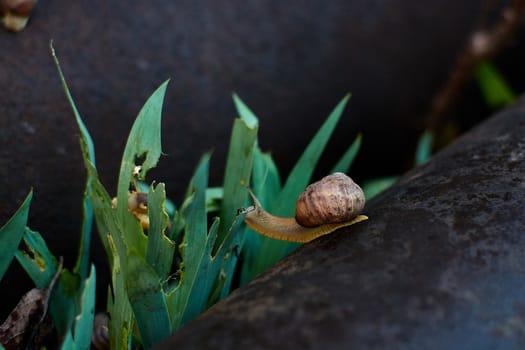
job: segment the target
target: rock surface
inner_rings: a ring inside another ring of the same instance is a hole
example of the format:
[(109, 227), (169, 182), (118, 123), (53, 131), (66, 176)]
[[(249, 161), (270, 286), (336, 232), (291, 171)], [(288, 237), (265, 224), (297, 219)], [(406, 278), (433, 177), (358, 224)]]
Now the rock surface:
[(425, 164), (407, 173), (397, 184), (369, 203), (365, 209), (371, 220), (308, 243), (266, 273), (239, 290), (160, 344), (157, 349), (477, 349), (524, 349), (525, 340), (525, 100), (492, 118), (469, 133)]

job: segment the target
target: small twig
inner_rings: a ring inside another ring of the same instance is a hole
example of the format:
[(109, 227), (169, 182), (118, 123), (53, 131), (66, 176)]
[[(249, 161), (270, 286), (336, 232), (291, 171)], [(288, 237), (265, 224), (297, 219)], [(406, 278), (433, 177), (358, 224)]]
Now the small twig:
[(431, 105), (430, 110), (424, 118), (427, 128), (434, 129), (440, 126), (447, 113), (455, 104), (465, 85), (472, 77), (478, 64), (483, 61), (492, 59), (495, 55), (499, 53), (519, 27), (520, 21), (525, 9), (525, 0), (513, 0), (512, 3), (502, 9), (501, 14), (501, 18), (492, 30), (482, 29), (475, 30), (470, 37), (468, 44), (458, 56), (457, 60), (452, 70), (448, 80), (442, 88), (435, 96)]

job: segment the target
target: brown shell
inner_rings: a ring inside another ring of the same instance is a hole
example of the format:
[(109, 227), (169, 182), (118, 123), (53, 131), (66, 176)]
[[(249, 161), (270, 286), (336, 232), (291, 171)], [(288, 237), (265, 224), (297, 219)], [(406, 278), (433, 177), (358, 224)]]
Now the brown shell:
[(342, 173), (334, 173), (308, 186), (305, 190), (299, 197), (296, 204), (296, 220), (300, 225), (308, 227), (318, 226), (323, 224), (350, 221), (360, 213), (364, 207), (365, 203), (365, 197), (361, 188), (349, 177)]

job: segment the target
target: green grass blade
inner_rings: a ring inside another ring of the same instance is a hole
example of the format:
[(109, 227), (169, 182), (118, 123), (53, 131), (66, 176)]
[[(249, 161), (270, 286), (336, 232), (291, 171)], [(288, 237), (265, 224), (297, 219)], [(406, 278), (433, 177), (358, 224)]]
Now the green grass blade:
[(365, 197), (367, 201), (376, 196), (388, 188), (396, 182), (399, 176), (387, 176), (385, 177), (375, 178), (364, 182), (362, 186), (361, 186), (365, 194)]
[(279, 173), (277, 167), (270, 154), (261, 152), (258, 146), (254, 148), (254, 157), (252, 175), (252, 189), (261, 203), (264, 205), (268, 205), (271, 200), (277, 198), (281, 190), (281, 182)]
[[(212, 291), (213, 284), (217, 270), (214, 265), (214, 261), (212, 257), (212, 253), (213, 245), (217, 236), (220, 222), (219, 218), (216, 217), (210, 229), (204, 246), (197, 252), (187, 247), (188, 254), (185, 254), (183, 260), (185, 265), (187, 260), (194, 260), (194, 264), (194, 268), (184, 272), (185, 276), (184, 287), (181, 291), (185, 294), (184, 298), (185, 302), (183, 308), (181, 308), (182, 316), (180, 325), (183, 325), (204, 311), (209, 297)], [(197, 259), (193, 259), (189, 256), (194, 251), (198, 257)]]
[(315, 135), (303, 153), (290, 173), (278, 199), (275, 204), (271, 209), (275, 214), (283, 216), (293, 216), (295, 208), (295, 200), (309, 183), (314, 170), (321, 155), (333, 132), (351, 95), (346, 95), (333, 110), (327, 119)]
[(51, 42), (50, 48), (53, 59), (58, 72), (61, 83), (66, 96), (75, 116), (78, 125), (81, 133), (80, 136), (83, 141), (82, 146), (86, 148), (85, 152), (92, 163), (95, 164), (95, 155), (94, 146), (91, 138), (87, 128), (84, 123), (77, 108), (69, 88), (66, 81), (62, 70), (57, 56), (52, 44)]
[(488, 105), (493, 108), (501, 108), (513, 103), (516, 99), (516, 95), (508, 85), (503, 77), (495, 67), (495, 66), (487, 62), (483, 62), (478, 65), (476, 72), (476, 77), (482, 93)]
[(161, 154), (161, 117), (164, 98), (169, 79), (163, 83), (149, 98), (144, 105), (138, 115), (133, 125), (128, 138), (122, 159), (119, 175), (117, 195), (117, 208), (124, 224), (125, 222), (124, 218), (131, 215), (127, 209), (127, 201), (129, 188), (132, 182), (133, 173), (135, 166), (141, 165), (141, 170), (138, 176), (138, 180), (144, 180), (148, 170), (155, 167)]
[(48, 248), (43, 238), (39, 233), (26, 228), (23, 238), (28, 251), (19, 250), (14, 254), (20, 264), (38, 288), (44, 288), (48, 286), (58, 270), (58, 262)]
[(362, 136), (363, 135), (359, 134), (354, 141), (350, 146), (345, 152), (336, 165), (332, 168), (331, 173), (340, 172), (347, 173), (359, 151), (362, 141)]
[(238, 220), (234, 220), (232, 227), (226, 235), (224, 240), (218, 247), (215, 256), (212, 252), (217, 239), (220, 222), (219, 218), (215, 218), (209, 230), (207, 226), (206, 193), (208, 182), (209, 154), (206, 154), (201, 160), (190, 183), (186, 198), (180, 210), (186, 224), (183, 240), (179, 247), (184, 267), (180, 271), (180, 284), (166, 295), (172, 322), (172, 328), (176, 329), (202, 312), (210, 305), (210, 298), (215, 299), (228, 279), (227, 270), (224, 266), (233, 256), (232, 251), (234, 245), (238, 244), (236, 233), (239, 225)]
[(207, 188), (206, 193), (206, 208), (207, 212), (217, 212), (220, 210), (223, 196), (224, 192), (222, 187), (210, 187), (212, 188)]
[(433, 135), (430, 130), (425, 130), (425, 131), (420, 138), (416, 149), (415, 162), (416, 165), (420, 165), (426, 162), (430, 158), (432, 151)]
[[(238, 109), (242, 119), (235, 120), (231, 136), (229, 149), (223, 186), (224, 192), (220, 213), (221, 223), (219, 230), (216, 246), (224, 242), (227, 235), (235, 235), (240, 239), (238, 243), (238, 249), (242, 248), (244, 237), (238, 237), (239, 231), (232, 232), (232, 228), (237, 218), (238, 209), (246, 205), (248, 194), (247, 187), (249, 186), (253, 163), (253, 153), (257, 141), (258, 121), (248, 108), (242, 103), (238, 97), (234, 96), (234, 100)], [(223, 270), (226, 275), (221, 294), (221, 298), (229, 294), (231, 284), (235, 268), (238, 260), (236, 255), (232, 255), (223, 265)]]
[[(210, 245), (208, 242), (208, 235), (206, 205), (206, 190), (208, 182), (208, 172), (210, 155), (208, 153), (202, 157), (200, 162), (190, 183), (186, 203), (180, 208), (186, 224), (183, 241), (179, 248), (184, 266), (184, 270), (181, 271), (181, 283), (179, 288), (175, 290), (175, 294), (169, 296), (171, 303), (176, 305), (171, 307), (175, 314), (172, 319), (174, 329), (177, 329), (185, 320), (202, 311), (201, 298), (191, 294), (194, 290), (204, 292), (203, 288), (198, 284), (205, 282), (198, 275), (202, 263), (206, 263), (205, 259), (207, 250)], [(217, 232), (217, 223), (210, 232)]]
[(78, 301), (80, 286), (80, 280), (78, 275), (72, 273), (66, 269), (63, 269), (60, 274), (60, 278), (53, 289), (49, 304), (49, 309), (55, 326), (60, 337), (65, 336), (69, 330), (70, 331), (74, 321), (75, 316), (78, 314)]
[(131, 250), (127, 257), (126, 288), (139, 332), (143, 346), (147, 349), (152, 347), (156, 343), (160, 341), (169, 335), (171, 331), (171, 327), (169, 315), (161, 284), (161, 280), (154, 270), (142, 257), (137, 251)]
[[(254, 151), (254, 157), (252, 177), (252, 189), (257, 197), (264, 207), (269, 207), (271, 202), (277, 198), (281, 190), (280, 177), (276, 166), (270, 154), (262, 153), (257, 146)], [(244, 227), (244, 232), (240, 234), (244, 235), (244, 243), (242, 249), (243, 264), (242, 265), (240, 285), (243, 285), (250, 281), (261, 271), (260, 262), (266, 261), (265, 256), (261, 254), (260, 247), (264, 237), (245, 226)], [(263, 262), (265, 267), (268, 263)]]
[(148, 234), (148, 238), (146, 256), (147, 263), (152, 266), (157, 275), (163, 279), (167, 278), (170, 272), (175, 251), (175, 243), (168, 238), (164, 233), (168, 223), (168, 216), (164, 209), (164, 204), (166, 196), (164, 183), (160, 183), (155, 187), (152, 186), (148, 194), (148, 211), (150, 222), (150, 228)]
[(257, 117), (240, 98), (237, 94), (233, 94), (233, 101), (240, 118), (244, 120), (249, 129), (253, 129), (257, 127), (258, 127), (259, 122)]
[(1, 280), (11, 263), (21, 241), (27, 224), (29, 210), (32, 197), (32, 191), (30, 191), (22, 204), (16, 212), (2, 228), (0, 228), (0, 280)]
[[(38, 288), (48, 288), (51, 282), (57, 273), (59, 266), (57, 260), (49, 250), (42, 236), (38, 233), (26, 228), (23, 239), (29, 252), (18, 250), (15, 255), (21, 265)], [(49, 303), (49, 310), (59, 336), (65, 336), (70, 329), (76, 313), (76, 302), (79, 285), (79, 280), (78, 275), (74, 274), (65, 269), (60, 272), (60, 276), (52, 291)]]
[[(319, 159), (335, 128), (351, 95), (346, 95), (333, 110), (311, 141), (290, 173), (285, 183), (279, 196), (268, 208), (271, 213), (275, 215), (287, 217), (295, 216), (295, 202), (298, 196), (311, 181), (311, 177)], [(298, 244), (275, 240), (265, 237), (260, 237), (259, 254), (265, 258), (257, 258), (257, 266), (253, 268), (253, 273), (257, 274), (263, 271), (296, 248)]]
[(248, 196), (247, 187), (249, 183), (252, 170), (253, 160), (253, 152), (257, 138), (258, 125), (251, 127), (242, 119), (236, 119), (232, 131), (223, 184), (224, 196), (222, 202), (220, 213), (221, 222), (218, 236), (217, 245), (223, 242), (235, 219), (238, 209), (245, 205)]
[(132, 309), (126, 292), (124, 278), (124, 266), (121, 265), (121, 259), (111, 235), (108, 238), (109, 247), (111, 251), (110, 256), (113, 257), (111, 265), (111, 276), (112, 280), (111, 287), (108, 293), (108, 306), (107, 310), (109, 314), (109, 329), (110, 349), (130, 349), (134, 321)]
[(80, 313), (75, 317), (74, 338), (75, 348), (85, 350), (89, 350), (91, 347), (91, 340), (94, 316), (95, 306), (96, 276), (95, 266), (91, 265), (90, 275), (84, 280), (82, 292), (80, 299)]
[(77, 350), (78, 348), (76, 345), (72, 335), (71, 331), (68, 331), (61, 345), (60, 349), (65, 350)]
[[(93, 221), (93, 210), (91, 200), (89, 195), (91, 190), (91, 177), (89, 172), (86, 181), (86, 186), (83, 199), (83, 219), (81, 231), (81, 236), (78, 256), (74, 271), (79, 273), (81, 278), (85, 279), (88, 272), (89, 264), (90, 246)], [(95, 167), (95, 152), (92, 139), (79, 113), (65, 78), (55, 51), (51, 43), (50, 47), (51, 53), (57, 69), (62, 86), (75, 117), (80, 133), (80, 143), (83, 157), (85, 161), (90, 163)]]

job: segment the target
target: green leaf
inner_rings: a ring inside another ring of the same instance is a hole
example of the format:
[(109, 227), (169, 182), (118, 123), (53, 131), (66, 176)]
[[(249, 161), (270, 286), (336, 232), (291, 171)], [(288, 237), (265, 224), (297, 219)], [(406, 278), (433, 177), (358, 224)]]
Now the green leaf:
[(49, 304), (49, 309), (55, 326), (60, 337), (65, 336), (72, 326), (76, 315), (78, 314), (78, 301), (80, 286), (80, 281), (78, 275), (73, 274), (65, 268), (60, 273), (60, 277), (54, 288), (53, 288)]
[[(89, 350), (91, 347), (91, 340), (93, 325), (95, 307), (96, 275), (95, 266), (91, 265), (90, 275), (85, 280), (83, 284), (82, 293), (80, 297), (80, 313), (75, 317), (74, 338), (75, 348)], [(66, 347), (62, 346), (63, 349), (72, 349)]]
[(132, 249), (127, 256), (126, 287), (130, 303), (132, 307), (142, 342), (145, 348), (150, 348), (156, 343), (168, 336), (171, 331), (170, 319), (166, 302), (162, 291), (161, 280), (154, 270), (136, 251)]
[(138, 180), (144, 180), (148, 170), (155, 167), (161, 154), (161, 119), (163, 102), (167, 86), (170, 80), (167, 80), (151, 95), (142, 108), (137, 117), (133, 125), (129, 135), (122, 159), (119, 175), (117, 198), (117, 205), (120, 213), (128, 213), (127, 206), (128, 192), (132, 179), (135, 166), (142, 166), (138, 176)]
[(388, 176), (386, 177), (374, 178), (363, 183), (362, 188), (365, 194), (365, 199), (369, 200), (374, 197), (388, 188), (396, 182), (399, 176)]
[(56, 259), (50, 251), (41, 235), (39, 233), (26, 228), (23, 237), (27, 250), (18, 250), (15, 254), (18, 261), (35, 284), (37, 288), (44, 288), (48, 286), (57, 272), (58, 267), (58, 263)]
[[(278, 197), (269, 207), (269, 211), (274, 215), (286, 217), (290, 217), (295, 215), (295, 202), (297, 198), (304, 189), (311, 181), (311, 177), (319, 159), (329, 140), (339, 120), (351, 95), (346, 95), (333, 110), (311, 141), (303, 153), (290, 173)], [(299, 246), (297, 243), (292, 243), (271, 239), (267, 237), (261, 237), (260, 240), (259, 254), (265, 259), (258, 259), (258, 267), (255, 271), (258, 273), (266, 269)]]
[[(74, 272), (79, 273), (81, 278), (85, 279), (88, 272), (90, 249), (91, 236), (93, 220), (93, 210), (90, 196), (92, 179), (89, 172), (88, 174), (83, 199), (83, 218), (79, 250)], [(66, 81), (57, 56), (51, 42), (50, 48), (63, 88), (71, 108), (75, 116), (76, 121), (80, 131), (80, 143), (82, 152), (85, 162), (89, 162), (95, 167), (95, 155), (94, 146), (90, 135), (79, 113), (68, 86)]]
[(476, 77), (482, 93), (489, 106), (493, 108), (501, 108), (513, 103), (516, 99), (516, 96), (503, 77), (493, 64), (485, 62), (478, 64), (476, 72)]
[(148, 238), (146, 256), (147, 263), (152, 266), (157, 275), (162, 279), (167, 278), (170, 272), (175, 251), (175, 243), (168, 238), (164, 233), (166, 229), (168, 221), (168, 216), (164, 209), (164, 204), (166, 196), (164, 183), (160, 183), (155, 187), (152, 186), (148, 196), (148, 211), (150, 222), (150, 228), (148, 234)]
[[(236, 119), (232, 131), (223, 185), (224, 193), (220, 213), (221, 220), (216, 245), (221, 244), (229, 233), (232, 234), (231, 229), (237, 217), (238, 209), (246, 205), (248, 193), (247, 188), (249, 184), (253, 165), (253, 154), (257, 139), (258, 123), (253, 128), (246, 123), (244, 119)], [(226, 277), (221, 297), (226, 296), (229, 292), (237, 260), (237, 256), (232, 256), (223, 266)], [(240, 237), (239, 249), (242, 248), (244, 237)]]
[(4, 226), (0, 230), (0, 280), (2, 279), (16, 253), (21, 240), (24, 234), (24, 231), (27, 224), (29, 210), (32, 197), (32, 191), (30, 191), (22, 204), (16, 212)]
[(361, 145), (362, 140), (362, 136), (363, 135), (359, 134), (354, 141), (346, 151), (335, 166), (332, 168), (331, 173), (340, 172), (347, 173), (354, 160), (358, 153)]
[[(42, 236), (38, 233), (26, 228), (23, 238), (28, 251), (17, 251), (15, 255), (20, 264), (28, 274), (38, 288), (48, 288), (57, 273), (59, 266), (57, 260), (49, 250)], [(59, 335), (64, 336), (69, 331), (76, 313), (76, 301), (79, 285), (79, 276), (64, 269), (59, 272), (60, 273), (58, 281), (52, 289), (49, 301), (49, 309), (55, 326)]]
[(63, 350), (74, 350), (78, 349), (73, 338), (71, 331), (68, 331), (60, 348)]
[[(269, 207), (271, 202), (277, 199), (281, 189), (281, 184), (278, 170), (270, 154), (261, 152), (258, 146), (254, 151), (254, 157), (252, 177), (252, 189), (259, 200), (264, 207)], [(240, 233), (245, 238), (242, 252), (243, 262), (242, 266), (240, 284), (244, 285), (252, 279), (264, 268), (260, 266), (267, 266), (266, 257), (262, 255), (260, 249), (261, 241), (264, 237), (244, 225), (244, 233)]]
[(171, 309), (173, 327), (175, 329), (202, 311), (204, 295), (206, 294), (206, 275), (199, 275), (199, 270), (209, 268), (206, 260), (210, 257), (218, 226), (217, 220), (210, 230), (210, 236), (208, 236), (206, 207), (206, 191), (208, 179), (209, 154), (205, 154), (201, 160), (191, 182), (186, 202), (181, 209), (186, 225), (183, 241), (179, 248), (183, 263), (183, 270), (181, 270), (181, 282), (179, 287), (168, 297), (172, 305)]
[(256, 116), (239, 97), (237, 94), (233, 94), (233, 97), (234, 103), (240, 118), (245, 122), (248, 127), (248, 128), (253, 129), (257, 128), (259, 123), (258, 119)]
[(253, 158), (253, 152), (257, 138), (258, 125), (251, 127), (242, 119), (235, 119), (230, 141), (223, 186), (224, 195), (222, 201), (220, 213), (221, 222), (217, 244), (221, 244), (235, 219), (238, 209), (245, 205), (248, 196), (247, 187), (249, 183), (252, 170)]
[(278, 196), (281, 190), (281, 182), (278, 169), (270, 154), (261, 152), (260, 147), (255, 147), (254, 152), (254, 157), (252, 175), (252, 189), (261, 203), (267, 205)]
[(275, 214), (283, 216), (293, 216), (295, 208), (295, 200), (304, 189), (311, 182), (311, 177), (319, 159), (335, 128), (351, 95), (346, 95), (337, 105), (315, 135), (303, 153), (290, 173), (278, 199), (271, 209)]
[(211, 188), (207, 188), (206, 191), (206, 208), (207, 212), (215, 212), (220, 210), (221, 206), (221, 204), (224, 192), (222, 187), (213, 187)]
[(426, 162), (430, 158), (432, 151), (433, 135), (430, 130), (425, 130), (425, 131), (420, 138), (416, 149), (415, 164), (420, 165)]
[(121, 264), (122, 262), (112, 235), (108, 235), (108, 242), (111, 252), (110, 256), (112, 256), (111, 273), (112, 282), (111, 287), (108, 293), (108, 305), (107, 310), (109, 314), (109, 329), (110, 349), (129, 349), (131, 343), (134, 320), (132, 310), (125, 287), (123, 266)]
[(238, 232), (239, 220), (234, 220), (232, 227), (226, 235), (224, 241), (219, 246), (215, 255), (212, 254), (214, 245), (217, 240), (218, 231), (220, 222), (219, 218), (215, 218), (208, 232), (207, 223), (206, 200), (206, 190), (208, 181), (209, 153), (202, 158), (190, 184), (185, 201), (181, 208), (181, 212), (186, 224), (183, 240), (179, 248), (181, 257), (183, 261), (180, 272), (180, 284), (166, 295), (172, 321), (172, 328), (176, 329), (202, 312), (209, 304), (209, 300), (213, 292), (221, 288), (225, 280), (219, 273), (222, 269), (221, 274), (228, 274), (224, 267), (233, 256), (233, 247), (238, 243), (237, 236), (233, 233)]
[(95, 155), (94, 146), (91, 138), (87, 128), (84, 123), (77, 108), (68, 86), (52, 43), (50, 43), (50, 48), (53, 59), (56, 66), (63, 89), (74, 114), (81, 133), (80, 135), (81, 141), (81, 145), (83, 148), (83, 152), (85, 152), (92, 163), (95, 164)]

